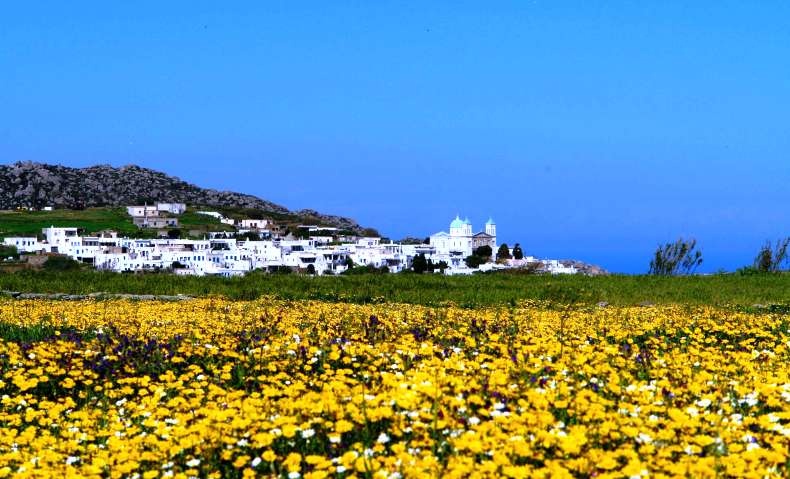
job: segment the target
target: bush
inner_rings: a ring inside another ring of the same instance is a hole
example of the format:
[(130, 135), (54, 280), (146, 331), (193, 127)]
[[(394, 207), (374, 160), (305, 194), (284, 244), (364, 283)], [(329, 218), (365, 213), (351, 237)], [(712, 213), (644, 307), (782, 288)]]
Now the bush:
[(482, 258), (479, 256), (473, 255), (469, 255), (471, 256), (466, 257), (464, 261), (468, 268), (477, 268), (486, 261)]
[(428, 263), (426, 259), (424, 254), (420, 253), (413, 258), (412, 265), (412, 270), (416, 273), (421, 274), (428, 270)]
[(377, 274), (385, 274), (389, 273), (389, 268), (386, 266), (377, 267), (371, 264), (364, 266), (360, 266), (352, 267), (346, 270), (341, 273), (343, 275), (354, 275)]
[(50, 256), (43, 264), (43, 269), (50, 271), (70, 271), (77, 270), (81, 268), (81, 264), (78, 262), (66, 256)]
[(776, 241), (773, 247), (770, 241), (767, 241), (760, 251), (755, 259), (753, 267), (757, 272), (765, 273), (774, 272), (778, 272), (783, 264), (787, 262), (788, 258), (787, 253), (788, 246), (790, 246), (790, 238), (785, 238)]
[(0, 245), (0, 261), (10, 257), (14, 259), (19, 259), (19, 253), (16, 247), (12, 246)]
[(650, 263), (649, 274), (653, 275), (668, 276), (673, 276), (679, 274), (692, 274), (703, 261), (701, 251), (696, 248), (697, 244), (695, 239), (687, 239), (680, 238), (673, 243), (667, 243), (657, 248)]
[(473, 253), (476, 256), (483, 258), (490, 258), (493, 254), (493, 252), (491, 246), (485, 245), (486, 246), (481, 246), (475, 249)]

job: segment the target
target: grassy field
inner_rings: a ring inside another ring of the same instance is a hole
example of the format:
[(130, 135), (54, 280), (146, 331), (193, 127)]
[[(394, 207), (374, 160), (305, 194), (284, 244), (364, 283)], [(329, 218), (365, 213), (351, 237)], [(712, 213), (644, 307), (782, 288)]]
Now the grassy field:
[(127, 235), (137, 233), (138, 229), (133, 223), (131, 219), (122, 208), (91, 208), (83, 210), (26, 211), (0, 211), (0, 237), (11, 236), (33, 236), (41, 234), (42, 229), (50, 226), (63, 227), (75, 227), (82, 228), (88, 232), (94, 232), (106, 229), (111, 229)]
[[(8, 236), (33, 236), (41, 234), (42, 229), (50, 226), (63, 227), (75, 227), (82, 228), (87, 233), (94, 233), (102, 230), (109, 229), (117, 231), (120, 235), (136, 237), (149, 237), (155, 235), (154, 231), (142, 230), (136, 227), (124, 208), (116, 207), (90, 208), (83, 210), (23, 211), (0, 211), (0, 238)], [(207, 231), (232, 230), (230, 226), (221, 224), (218, 220), (209, 216), (196, 214), (191, 210), (178, 217), (181, 229), (186, 233), (191, 230)]]
[(636, 305), (640, 303), (733, 306), (769, 305), (773, 304), (790, 305), (790, 274), (744, 276), (726, 275), (680, 277), (624, 276), (589, 277), (579, 276), (539, 276), (479, 275), (468, 277), (451, 277), (413, 274), (325, 277), (255, 274), (237, 278), (201, 277), (181, 277), (164, 274), (139, 275), (82, 271), (56, 273), (43, 271), (25, 271), (14, 273), (0, 273), (0, 290), (27, 292), (84, 294), (98, 292), (171, 295), (182, 294), (197, 296), (221, 296), (233, 299), (254, 299), (265, 295), (288, 299), (315, 299), (356, 303), (372, 303), (388, 301), (414, 304), (437, 305), (451, 302), (465, 307), (506, 305), (525, 300), (535, 300), (592, 305), (602, 301), (615, 305)]

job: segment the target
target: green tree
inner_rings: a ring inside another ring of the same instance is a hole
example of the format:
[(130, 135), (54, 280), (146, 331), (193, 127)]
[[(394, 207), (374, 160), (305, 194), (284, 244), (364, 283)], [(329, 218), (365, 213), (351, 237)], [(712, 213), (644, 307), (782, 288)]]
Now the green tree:
[(8, 246), (0, 244), (0, 261), (10, 257), (10, 258), (17, 259), (19, 258), (19, 252), (15, 246)]
[(412, 270), (416, 273), (421, 274), (427, 271), (428, 264), (424, 254), (420, 253), (413, 258), (412, 265)]
[(500, 246), (497, 253), (497, 259), (510, 259), (511, 257), (510, 250), (506, 243), (504, 243), (500, 245)]
[(488, 245), (484, 245), (479, 247), (474, 250), (473, 254), (481, 258), (486, 258), (486, 259), (490, 258), (493, 254), (492, 248)]
[(695, 239), (686, 239), (680, 238), (674, 242), (658, 246), (650, 263), (649, 274), (653, 275), (670, 276), (681, 274), (692, 274), (703, 261), (702, 253), (697, 247), (697, 243)]
[(484, 263), (484, 259), (479, 256), (475, 255), (470, 255), (465, 258), (465, 264), (470, 268), (477, 268), (482, 264)]
[(787, 251), (790, 244), (790, 238), (786, 238), (775, 241), (777, 242), (773, 245), (768, 240), (760, 250), (754, 262), (754, 268), (759, 272), (776, 272), (780, 270), (783, 263), (787, 263), (788, 259)]
[(516, 243), (513, 248), (512, 254), (514, 259), (519, 260), (523, 259), (524, 255), (523, 256), (523, 252), (519, 243)]
[(80, 269), (80, 263), (66, 256), (59, 255), (48, 257), (46, 261), (43, 264), (43, 269), (51, 271), (67, 271), (76, 270)]

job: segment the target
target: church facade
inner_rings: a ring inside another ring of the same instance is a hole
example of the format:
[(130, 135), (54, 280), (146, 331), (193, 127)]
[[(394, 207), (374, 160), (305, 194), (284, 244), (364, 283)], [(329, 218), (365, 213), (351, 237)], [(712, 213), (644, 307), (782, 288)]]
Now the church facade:
[(472, 255), (475, 249), (482, 246), (490, 246), (494, 255), (496, 251), (496, 225), (491, 218), (486, 222), (484, 231), (473, 233), (472, 225), (468, 218), (463, 220), (458, 216), (450, 223), (449, 232), (442, 231), (430, 236), (430, 245), (434, 247), (436, 252), (434, 262), (443, 260), (453, 266), (459, 266), (467, 256)]

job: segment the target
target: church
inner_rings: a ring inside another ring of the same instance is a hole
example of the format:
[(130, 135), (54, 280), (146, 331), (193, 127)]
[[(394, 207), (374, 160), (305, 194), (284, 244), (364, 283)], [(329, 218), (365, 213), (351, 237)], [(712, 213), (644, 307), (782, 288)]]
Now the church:
[(443, 259), (452, 265), (460, 263), (466, 257), (472, 255), (475, 249), (482, 246), (490, 246), (494, 255), (496, 251), (496, 225), (491, 218), (485, 224), (485, 230), (477, 233), (473, 233), (472, 223), (467, 219), (462, 220), (457, 216), (450, 224), (449, 233), (442, 231), (430, 236), (430, 245), (435, 248), (437, 259)]

